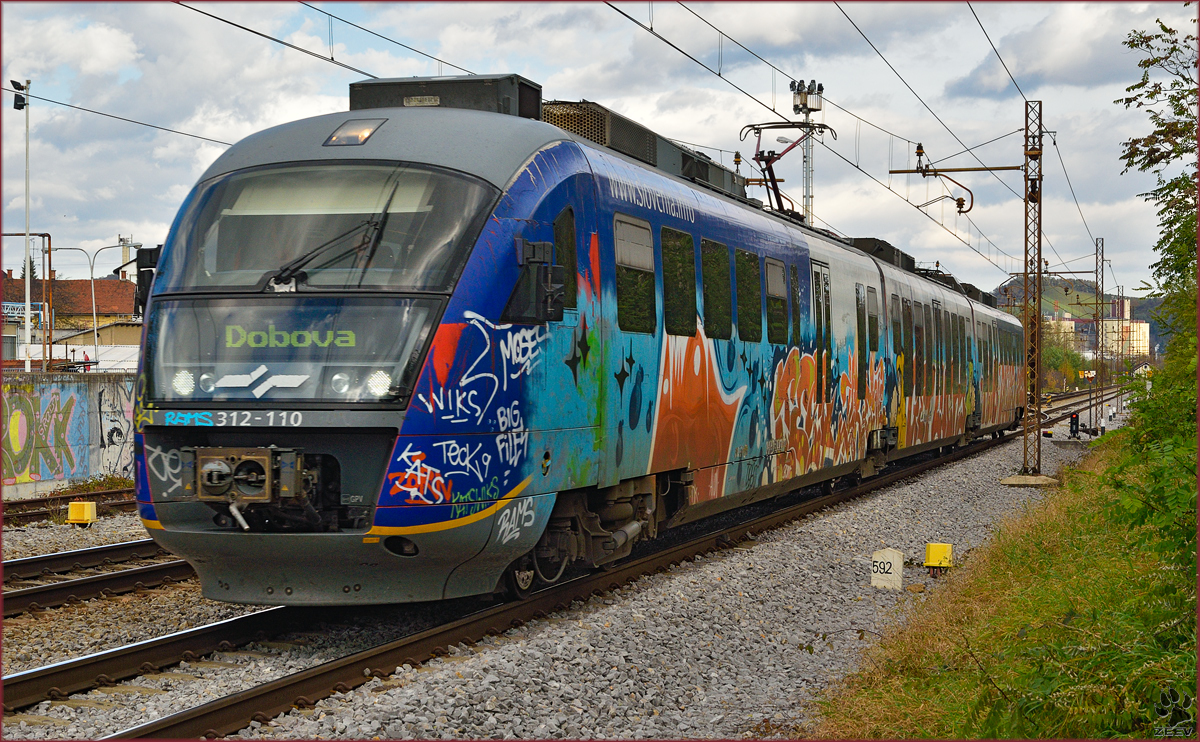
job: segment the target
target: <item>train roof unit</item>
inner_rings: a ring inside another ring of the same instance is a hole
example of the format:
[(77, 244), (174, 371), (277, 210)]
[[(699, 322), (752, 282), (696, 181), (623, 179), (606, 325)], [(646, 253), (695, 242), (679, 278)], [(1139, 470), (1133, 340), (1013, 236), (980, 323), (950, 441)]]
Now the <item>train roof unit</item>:
[(377, 79), (351, 83), (350, 88), (350, 111), (380, 108), (415, 107), (433, 107), (484, 111), (543, 121), (584, 139), (616, 151), (650, 166), (761, 208), (761, 201), (747, 198), (744, 177), (702, 153), (677, 144), (641, 125), (599, 104), (588, 101), (542, 101), (540, 85), (517, 74), (495, 74)]
[[(763, 211), (763, 201), (746, 196), (746, 178), (703, 153), (678, 144), (593, 101), (543, 100), (541, 85), (515, 73), (374, 79), (350, 83), (349, 94), (350, 112), (370, 118), (373, 112), (388, 123), (379, 127), (361, 147), (325, 147), (328, 136), (348, 119), (344, 111), (283, 124), (249, 136), (216, 159), (200, 180), (239, 169), (283, 161), (372, 158), (389, 159), (438, 152), (437, 165), (469, 173), (503, 189), (532, 153), (557, 140), (586, 140), (749, 207)], [(765, 209), (790, 224), (865, 253), (909, 273), (929, 278), (977, 301), (994, 306), (995, 298), (943, 272), (917, 268), (914, 257), (879, 238), (847, 238)], [(503, 115), (503, 124), (491, 115)]]

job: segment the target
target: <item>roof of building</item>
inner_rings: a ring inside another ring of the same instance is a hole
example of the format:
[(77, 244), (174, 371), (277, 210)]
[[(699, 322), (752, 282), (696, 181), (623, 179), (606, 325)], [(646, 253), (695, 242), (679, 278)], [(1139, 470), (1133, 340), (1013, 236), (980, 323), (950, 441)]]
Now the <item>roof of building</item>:
[[(56, 279), (51, 281), (53, 308), (56, 316), (69, 315), (90, 315), (92, 311), (91, 281), (87, 279)], [(101, 315), (133, 315), (136, 285), (129, 281), (97, 279), (95, 284), (96, 314)], [(24, 302), (24, 280), (17, 278), (9, 279), (5, 276), (3, 280), (3, 302)], [(31, 301), (41, 302), (43, 281), (35, 278), (31, 286)]]

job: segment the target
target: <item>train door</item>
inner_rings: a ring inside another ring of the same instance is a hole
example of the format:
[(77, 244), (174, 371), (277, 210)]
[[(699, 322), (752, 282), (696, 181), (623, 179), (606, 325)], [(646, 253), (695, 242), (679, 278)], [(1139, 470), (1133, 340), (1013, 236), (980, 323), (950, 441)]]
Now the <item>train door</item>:
[(811, 293), (812, 301), (812, 316), (816, 331), (814, 353), (818, 369), (818, 385), (821, 395), (821, 402), (828, 403), (833, 401), (837, 381), (832, 376), (831, 369), (833, 352), (832, 343), (833, 336), (832, 323), (831, 289), (829, 267), (824, 263), (811, 261), (812, 275)]
[(565, 181), (540, 203), (524, 233), (527, 240), (550, 242), (550, 262), (561, 267), (563, 318), (495, 334), (497, 364), (507, 378), (500, 385), (526, 384), (527, 395), (496, 407), (498, 459), (491, 468), (516, 468), (528, 457), (534, 467), (536, 491), (560, 491), (594, 484), (598, 476), (597, 453), (604, 411), (593, 402), (603, 382), (602, 311), (599, 250), (592, 180), (584, 174)]

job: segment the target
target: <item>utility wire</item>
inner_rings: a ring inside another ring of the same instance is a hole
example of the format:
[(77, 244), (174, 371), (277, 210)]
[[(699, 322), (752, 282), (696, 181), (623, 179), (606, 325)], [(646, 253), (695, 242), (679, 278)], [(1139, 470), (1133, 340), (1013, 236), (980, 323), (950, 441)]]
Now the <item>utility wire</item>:
[(78, 106), (24, 92), (15, 91), (7, 87), (0, 87), (2, 91), (11, 92), (31, 98), (66, 107), (155, 129), (198, 139), (226, 146), (232, 146), (231, 143), (164, 127)]
[[(946, 130), (959, 144), (965, 148), (966, 146), (958, 136), (948, 126), (916, 92), (907, 82), (881, 52), (850, 17), (837, 1), (834, 3), (851, 24), (884, 62), (893, 72), (897, 77), (910, 91), (925, 108)], [(1024, 200), (1024, 196), (1018, 193), (1007, 183), (993, 171), (988, 171), (992, 176), (1015, 196), (1020, 199)], [(1045, 233), (1041, 233), (1042, 238), (1050, 248), (1061, 264), (1062, 259), (1054, 246)], [(967, 151), (983, 167), (988, 167), (967, 147)], [(1015, 79), (1013, 84), (1016, 85)], [(1005, 68), (1007, 72), (1006, 64)]]
[(713, 69), (688, 53), (660, 34), (618, 8), (610, 2), (605, 0), (605, 4), (633, 23), (662, 41), (689, 59), (724, 81), (729, 85), (767, 110), (777, 115), (784, 120), (788, 119), (754, 96), (725, 77), (718, 71)]
[[(921, 104), (956, 141), (983, 167), (987, 167), (943, 120), (933, 110), (902, 76), (858, 26), (836, 0), (835, 5), (881, 59)], [(997, 180), (1015, 195), (1023, 200), (1023, 196), (1017, 192), (997, 175), (993, 172), (989, 171)]]
[[(1074, 201), (1084, 226), (1093, 244), (1095, 240), (1086, 221), (1075, 193), (1055, 137), (1051, 136), (1051, 139)], [(1028, 102), (1028, 99), (1023, 92), (992, 41), (981, 20), (968, 1), (968, 6), (1000, 62), (1008, 75), (1014, 86), (1024, 99)], [(1068, 261), (1063, 261), (1052, 244), (1047, 241), (1065, 269)]]
[(378, 77), (362, 70), (312, 51), (303, 48), (229, 20), (222, 18), (181, 2), (176, 2), (180, 6), (194, 11), (214, 19), (241, 29), (263, 38), (267, 39), (322, 60), (331, 63), (374, 79), (379, 79)]
[(930, 165), (950, 159), (995, 142), (1014, 134), (1021, 133), (1024, 129), (1018, 129), (1011, 132), (999, 136), (970, 148), (959, 152), (955, 154), (938, 159), (939, 160), (930, 161)]
[(972, 13), (994, 52), (1022, 98), (1028, 102), (1028, 99), (1023, 92), (995, 46), (971, 4), (967, 2), (968, 7)]
[[(605, 4), (642, 29), (659, 39), (678, 52), (713, 74), (725, 81), (728, 84), (761, 106), (775, 114), (785, 121), (789, 121), (787, 118), (767, 105), (714, 70), (682, 49), (672, 42), (664, 37), (660, 34), (613, 5), (606, 0)], [(1010, 272), (1005, 270), (969, 243), (964, 240), (954, 232), (948, 229), (930, 215), (918, 208), (919, 211), (929, 219), (943, 228), (945, 231), (953, 236), (965, 245), (983, 257), (1007, 275)], [(868, 173), (834, 150), (824, 143), (817, 140), (827, 149), (849, 164), (853, 167), (869, 177), (875, 182), (904, 200), (915, 208), (916, 206), (873, 176)], [(1011, 260), (1015, 259), (996, 246), (997, 251), (1003, 254)], [(994, 245), (989, 238), (988, 242)]]
[(436, 57), (425, 52), (385, 36), (333, 14), (319, 7), (313, 5), (303, 0), (299, 0), (300, 4), (316, 11), (324, 14), (330, 18), (335, 19), (384, 40), (397, 45), (429, 59), (449, 66), (462, 71), (468, 74), (476, 74), (467, 69)]
[[(790, 80), (797, 81), (791, 74), (781, 69), (735, 39), (692, 9), (677, 0), (678, 4), (698, 19), (748, 53), (758, 59), (772, 69), (782, 74)], [(827, 97), (823, 97), (825, 102), (837, 108), (848, 115), (888, 135), (904, 141), (909, 144), (915, 144), (916, 142), (900, 135), (894, 133), (842, 107)]]
[[(896, 74), (901, 80), (918, 99), (934, 116), (951, 134), (965, 149), (960, 152), (945, 158), (942, 158), (939, 162), (946, 159), (950, 159), (950, 157), (954, 157), (966, 153), (971, 153), (975, 160), (980, 163), (981, 166), (985, 164), (981, 161), (980, 161), (978, 157), (974, 155), (973, 150), (977, 148), (981, 147), (1013, 134), (1018, 133), (1023, 130), (1018, 129), (995, 138), (986, 142), (980, 144), (973, 147), (968, 147), (954, 133), (945, 123), (941, 121), (933, 111), (924, 102), (916, 93), (899, 74), (883, 56), (874, 46), (870, 41), (854, 23), (851, 19), (850, 21), (848, 14), (847, 19), (851, 22), (863, 37), (881, 57)], [(677, 0), (677, 3), (682, 7), (690, 12), (694, 16), (726, 38), (727, 38), (735, 44), (774, 70), (781, 73), (789, 78), (794, 80), (789, 73), (781, 69), (764, 58), (752, 50), (731, 37), (720, 28), (716, 26), (690, 8), (685, 5), (682, 1)], [(902, 140), (910, 144), (914, 144), (916, 143), (907, 138), (893, 133), (853, 113), (831, 101), (827, 97), (823, 99), (828, 103), (834, 106), (848, 115), (865, 123), (889, 135)], [(993, 176), (1009, 189), (1012, 193), (1020, 198), (1020, 194), (1018, 194), (994, 173), (992, 173)], [(1014, 261), (1016, 259), (1010, 256), (997, 246), (993, 242), (992, 244), (1000, 253), (1005, 255)], [(872, 176), (871, 177), (886, 188), (886, 184), (883, 184)], [(828, 149), (829, 147), (822, 142), (822, 145)], [(846, 15), (844, 9), (842, 14)], [(1048, 239), (1046, 244), (1050, 244)], [(669, 42), (666, 43), (675, 46)], [(1050, 245), (1053, 251), (1053, 245)], [(988, 240), (990, 244), (992, 240)], [(841, 10), (840, 5), (838, 10)], [(861, 172), (861, 168), (856, 168), (859, 169)], [(980, 233), (982, 237), (982, 232), (980, 232)], [(755, 98), (756, 102), (758, 100)], [(712, 71), (710, 68), (710, 72)], [(829, 151), (833, 151), (832, 149)], [(662, 40), (666, 41), (665, 39)], [(841, 155), (838, 156), (841, 157)], [(995, 263), (992, 264), (995, 265)]]
[[(1007, 276), (1009, 272), (977, 248), (964, 240), (958, 235), (925, 211), (918, 208), (918, 212), (925, 216), (986, 260)], [(899, 193), (888, 187), (877, 178), (820, 140), (815, 140), (827, 150), (858, 171), (896, 195), (900, 199), (910, 203)], [(991, 239), (986, 237), (974, 222), (968, 218), (968, 223), (975, 226), (980, 235), (1001, 254), (1015, 262), (1016, 258), (1008, 254), (998, 247)]]
[(1091, 232), (1084, 216), (1080, 205), (1075, 193), (1059, 148), (1055, 137), (1051, 137), (1051, 139), (1070, 190), (1074, 202), (1076, 206), (1086, 231), (1091, 239), (1093, 244), (1095, 244), (1095, 239)]

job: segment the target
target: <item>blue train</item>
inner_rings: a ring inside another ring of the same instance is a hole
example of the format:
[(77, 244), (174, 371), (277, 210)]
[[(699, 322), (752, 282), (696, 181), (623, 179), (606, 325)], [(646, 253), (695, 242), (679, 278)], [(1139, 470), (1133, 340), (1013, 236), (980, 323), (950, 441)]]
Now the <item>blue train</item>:
[(905, 263), (905, 255), (879, 240), (842, 240), (748, 199), (740, 176), (593, 103), (543, 102), (536, 85), (512, 75), (368, 81), (351, 86), (351, 110), (287, 123), (250, 136), (216, 159), (186, 198), (160, 252), (138, 256), (155, 277), (142, 285), (146, 319), (135, 409), (137, 492), (140, 516), (155, 541), (194, 564), (207, 598), (253, 604), (336, 604), (426, 601), (505, 590), (517, 596), (560, 578), (569, 564), (605, 565), (676, 525), (811, 484), (873, 474), (889, 460), (1016, 426), (1023, 413), (1021, 325), (978, 292)]

